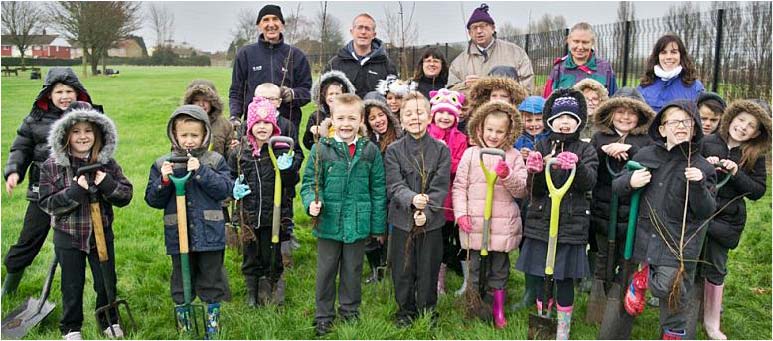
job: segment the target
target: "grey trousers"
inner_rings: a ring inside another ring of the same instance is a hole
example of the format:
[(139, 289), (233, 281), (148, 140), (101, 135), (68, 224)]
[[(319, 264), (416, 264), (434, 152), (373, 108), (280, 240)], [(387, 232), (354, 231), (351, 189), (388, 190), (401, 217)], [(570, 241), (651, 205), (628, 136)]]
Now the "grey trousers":
[(650, 270), (649, 287), (652, 293), (652, 295), (660, 299), (660, 322), (661, 328), (667, 328), (671, 330), (685, 330), (687, 321), (687, 308), (688, 298), (693, 287), (693, 282), (695, 274), (695, 266), (687, 267), (686, 272), (682, 278), (678, 305), (677, 309), (673, 311), (669, 308), (668, 300), (671, 292), (673, 281), (679, 268), (664, 266), (657, 266), (651, 265)]
[(727, 275), (727, 271), (728, 249), (724, 247), (707, 235), (707, 240), (704, 246), (705, 260), (709, 264), (703, 263), (701, 264), (702, 268), (702, 275), (710, 282), (715, 285), (720, 285), (724, 283), (725, 276)]
[[(490, 251), (487, 257), (488, 265), (487, 284), (487, 289), (505, 289), (506, 287), (509, 276), (510, 262), (508, 253), (504, 252)], [(470, 250), (470, 271), (469, 275), (474, 289), (478, 288), (480, 276), (479, 274), (480, 266), (480, 250)]]
[(395, 292), (395, 296), (398, 307), (397, 316), (413, 318), (417, 316), (420, 310), (433, 310), (437, 302), (437, 287), (438, 275), (443, 254), (442, 230), (438, 229), (416, 235), (412, 242), (412, 246), (407, 253), (408, 258), (406, 263), (406, 242), (409, 232), (394, 228), (392, 238), (392, 276)]
[(317, 253), (316, 294), (315, 302), (316, 306), (315, 317), (315, 323), (331, 321), (335, 320), (336, 274), (339, 278), (338, 291), (339, 311), (340, 316), (356, 316), (361, 302), (361, 280), (364, 252), (366, 240), (361, 240), (351, 244), (346, 244), (342, 242), (326, 239), (317, 239)]
[[(195, 252), (189, 252), (190, 273), (193, 292), (193, 300), (197, 295), (203, 302), (210, 303), (216, 303), (230, 300), (231, 294), (226, 271), (224, 265), (224, 250), (217, 251)], [(171, 276), (170, 287), (172, 298), (176, 305), (184, 303), (184, 290), (181, 269), (181, 265), (180, 254), (171, 256), (172, 260), (172, 272)]]

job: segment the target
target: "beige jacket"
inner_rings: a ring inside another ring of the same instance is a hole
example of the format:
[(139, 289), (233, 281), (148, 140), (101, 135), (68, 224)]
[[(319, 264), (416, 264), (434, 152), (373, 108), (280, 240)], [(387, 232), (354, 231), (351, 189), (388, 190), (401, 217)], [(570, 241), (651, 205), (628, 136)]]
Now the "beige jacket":
[(510, 42), (500, 39), (496, 39), (494, 43), (488, 50), (488, 58), (484, 57), (472, 41), (469, 42), (466, 51), (457, 56), (450, 65), (448, 82), (448, 86), (451, 86), (462, 81), (469, 75), (487, 76), (491, 68), (498, 66), (513, 66), (518, 70), (519, 83), (528, 89), (529, 93), (533, 93), (534, 87), (534, 75), (530, 59), (525, 51), (520, 47)]

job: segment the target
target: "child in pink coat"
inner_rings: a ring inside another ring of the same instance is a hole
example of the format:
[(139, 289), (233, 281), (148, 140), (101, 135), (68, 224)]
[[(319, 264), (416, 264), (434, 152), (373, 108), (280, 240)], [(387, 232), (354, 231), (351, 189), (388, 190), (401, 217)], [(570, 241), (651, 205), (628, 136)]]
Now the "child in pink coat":
[[(459, 116), (466, 97), (462, 93), (444, 88), (430, 91), (430, 98), (432, 122), (428, 127), (428, 134), (436, 139), (444, 142), (449, 149), (451, 156), (450, 182), (452, 187), (457, 168), (464, 152), (467, 147), (467, 136), (457, 129)], [(445, 294), (445, 275), (448, 264), (460, 271), (466, 271), (466, 267), (459, 263), (459, 249), (460, 242), (454, 224), (455, 219), (453, 211), (451, 188), (449, 188), (449, 192), (443, 204), (445, 210), (446, 223), (442, 229), (443, 245), (443, 258), (438, 277), (437, 290), (439, 295)]]
[(487, 169), (495, 171), (498, 177), (494, 190), (491, 226), (487, 248), (490, 267), (487, 277), (488, 288), (493, 291), (493, 299), (492, 312), (496, 329), (507, 326), (504, 311), (505, 289), (509, 274), (510, 263), (508, 253), (519, 246), (522, 235), (522, 226), (519, 207), (515, 202), (515, 198), (522, 198), (526, 195), (527, 171), (520, 152), (513, 148), (514, 141), (521, 131), (520, 114), (515, 107), (502, 101), (490, 101), (477, 109), (470, 120), (468, 127), (475, 145), (466, 150), (459, 164), (453, 186), (453, 207), (459, 228), (462, 248), (470, 250), (470, 274), (474, 288), (478, 287), (479, 256), (482, 242), (485, 199), (487, 188), (485, 176), (479, 162), (481, 148), (497, 148), (505, 151), (505, 161), (497, 156), (484, 155), (483, 160)]

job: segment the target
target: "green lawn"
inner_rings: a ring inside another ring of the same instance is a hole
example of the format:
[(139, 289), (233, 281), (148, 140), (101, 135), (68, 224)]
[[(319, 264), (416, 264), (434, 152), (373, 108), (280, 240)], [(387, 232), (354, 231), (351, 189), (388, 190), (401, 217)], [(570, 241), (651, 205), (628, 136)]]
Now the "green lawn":
[[(135, 67), (120, 66), (121, 74), (116, 78), (94, 77), (82, 79), (96, 103), (104, 105), (106, 113), (116, 121), (120, 139), (116, 158), (135, 187), (135, 198), (128, 207), (116, 210), (115, 231), (119, 296), (128, 300), (141, 328), (129, 336), (134, 339), (178, 339), (173, 320), (173, 304), (169, 295), (170, 260), (165, 254), (161, 211), (149, 208), (143, 199), (149, 168), (154, 159), (168, 150), (169, 146), (165, 131), (167, 118), (180, 102), (184, 88), (191, 79), (202, 78), (213, 80), (226, 104), (231, 71), (225, 68)], [(309, 219), (302, 213), (296, 215), (296, 233), (302, 245), (294, 254), (296, 266), (286, 272), (288, 284), (286, 307), (251, 309), (244, 303), (246, 291), (239, 269), (242, 257), (234, 250), (226, 251), (226, 260), (233, 300), (223, 306), (223, 339), (314, 339), (312, 323), (314, 311), (315, 243), (309, 228)], [(771, 339), (771, 197), (769, 192), (762, 200), (748, 204), (749, 218), (740, 247), (732, 252), (724, 306), (723, 329), (731, 339)], [(390, 321), (396, 309), (390, 283), (379, 286), (364, 285), (361, 321), (350, 324), (338, 324), (327, 338), (334, 339), (526, 339), (527, 312), (508, 313), (508, 328), (498, 331), (483, 322), (465, 320), (455, 297), (447, 295), (440, 298), (438, 310), (441, 316), (438, 327), (430, 328), (427, 318), (420, 320), (410, 329), (397, 329)], [(17, 128), (40, 88), (41, 80), (31, 81), (25, 72), (18, 77), (2, 77), (2, 166)], [(27, 203), (24, 199), (25, 181), (11, 197), (2, 192), (2, 251), (4, 255), (19, 235)], [(3, 317), (30, 296), (38, 296), (53, 249), (51, 243), (46, 243), (42, 253), (28, 269), (17, 295), (2, 301)], [(51, 316), (29, 335), (29, 339), (59, 339), (58, 320), (62, 313), (59, 275), (49, 298), (58, 305)], [(573, 339), (596, 339), (597, 327), (584, 324), (586, 295), (577, 295), (572, 330)], [(658, 311), (649, 307), (636, 323), (633, 339), (653, 339), (659, 336)], [(95, 297), (89, 273), (85, 290), (85, 320), (83, 332), (85, 338), (101, 338), (92, 315)], [(512, 270), (510, 282), (509, 301), (520, 297), (523, 286), (523, 274)], [(449, 274), (448, 288), (451, 292), (460, 286), (461, 278)], [(311, 105), (304, 109), (305, 117), (313, 110)], [(301, 212), (300, 201), (296, 200), (296, 212)], [(513, 263), (518, 256), (513, 252)]]

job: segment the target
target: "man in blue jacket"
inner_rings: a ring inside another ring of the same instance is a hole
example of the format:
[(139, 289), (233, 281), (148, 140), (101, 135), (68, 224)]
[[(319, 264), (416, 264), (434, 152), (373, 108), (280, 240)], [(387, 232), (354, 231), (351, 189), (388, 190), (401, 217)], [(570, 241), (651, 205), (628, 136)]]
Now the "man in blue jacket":
[(246, 108), (252, 99), (255, 88), (260, 84), (269, 82), (281, 87), (281, 94), (282, 104), (279, 110), (281, 116), (291, 121), (298, 128), (301, 118), (301, 108), (310, 101), (310, 89), (312, 85), (311, 69), (306, 56), (301, 50), (291, 45), (284, 43), (283, 34), (285, 22), (280, 7), (275, 5), (265, 5), (259, 12), (256, 24), (261, 33), (258, 42), (244, 46), (238, 50), (234, 63), (229, 98), (231, 120), (241, 122), (246, 115)]

